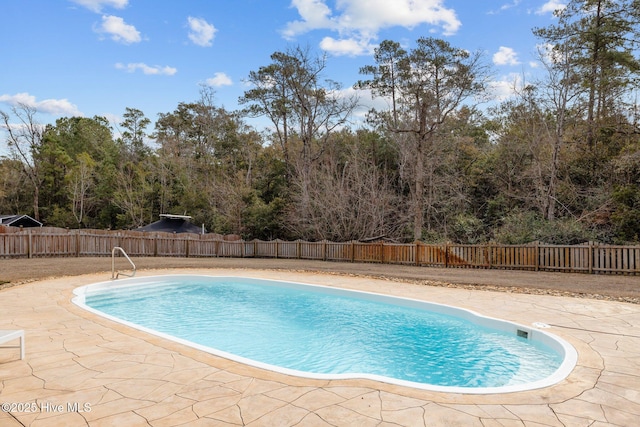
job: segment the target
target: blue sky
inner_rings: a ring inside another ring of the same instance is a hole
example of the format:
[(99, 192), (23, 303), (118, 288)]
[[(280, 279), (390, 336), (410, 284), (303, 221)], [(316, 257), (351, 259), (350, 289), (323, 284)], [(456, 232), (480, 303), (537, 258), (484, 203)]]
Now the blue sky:
[[(362, 76), (357, 73), (361, 66), (373, 63), (371, 51), (381, 40), (392, 39), (410, 49), (417, 38), (424, 36), (443, 38), (456, 47), (483, 51), (487, 62), (493, 65), (495, 96), (503, 96), (516, 77), (536, 74), (536, 44), (541, 43), (532, 34), (532, 27), (544, 27), (554, 22), (552, 11), (563, 6), (560, 0), (176, 0), (23, 0), (4, 2), (0, 19), (0, 110), (8, 112), (19, 103), (36, 107), (40, 123), (53, 123), (57, 117), (101, 115), (118, 124), (127, 107), (140, 109), (154, 123), (160, 113), (172, 113), (180, 102), (197, 102), (202, 83), (216, 89), (216, 103), (231, 110), (238, 108), (237, 100), (247, 88), (245, 81), (250, 71), (269, 64), (271, 54), (297, 45), (306, 46), (328, 55), (325, 77), (341, 83), (346, 91)], [(4, 147), (3, 137), (0, 141), (0, 153)]]

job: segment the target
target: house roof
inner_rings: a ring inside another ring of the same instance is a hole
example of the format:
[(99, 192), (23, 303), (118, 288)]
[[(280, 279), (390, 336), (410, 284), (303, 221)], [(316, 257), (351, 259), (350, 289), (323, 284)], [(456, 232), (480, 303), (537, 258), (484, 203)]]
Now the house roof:
[(27, 215), (0, 215), (0, 225), (20, 227), (20, 226), (27, 227), (42, 227), (43, 225), (41, 222)]
[(191, 217), (184, 215), (176, 215), (162, 214), (160, 220), (142, 227), (135, 229), (135, 231), (152, 232), (186, 233), (192, 233), (201, 234), (205, 231), (203, 228), (188, 221)]

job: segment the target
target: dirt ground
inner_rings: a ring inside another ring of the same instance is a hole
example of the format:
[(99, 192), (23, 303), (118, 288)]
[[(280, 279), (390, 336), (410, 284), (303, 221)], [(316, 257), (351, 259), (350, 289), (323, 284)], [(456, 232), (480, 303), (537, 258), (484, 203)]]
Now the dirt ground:
[[(605, 299), (640, 304), (640, 276), (610, 275), (599, 275), (482, 269), (450, 269), (382, 264), (347, 263), (320, 261), (275, 259), (197, 258), (132, 258), (138, 270), (150, 270), (162, 268), (221, 268), (287, 270), (386, 278), (433, 286), (461, 287), (482, 290), (570, 296), (582, 298)], [(105, 257), (89, 258), (45, 258), (23, 259), (0, 259), (0, 289), (47, 278), (104, 272), (107, 280), (111, 275), (111, 258)], [(116, 269), (123, 271), (131, 269), (125, 258), (117, 258)]]

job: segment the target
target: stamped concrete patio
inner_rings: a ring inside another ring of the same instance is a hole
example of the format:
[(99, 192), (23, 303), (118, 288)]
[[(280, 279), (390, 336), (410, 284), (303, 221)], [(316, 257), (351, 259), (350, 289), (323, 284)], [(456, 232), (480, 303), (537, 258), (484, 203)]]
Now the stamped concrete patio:
[(0, 426), (439, 426), (637, 426), (640, 422), (640, 305), (598, 300), (423, 286), (398, 281), (325, 274), (244, 269), (183, 269), (139, 272), (137, 276), (176, 273), (231, 275), (281, 279), (370, 291), (455, 305), (530, 326), (534, 321), (553, 325), (549, 331), (567, 340), (579, 351), (578, 365), (566, 380), (545, 389), (498, 395), (476, 395), (436, 393), (367, 380), (323, 381), (294, 377), (254, 368), (137, 331), (89, 313), (70, 303), (74, 287), (109, 279), (106, 273), (43, 280), (0, 290), (0, 329), (25, 329), (27, 357), (20, 361), (19, 349), (0, 349)]

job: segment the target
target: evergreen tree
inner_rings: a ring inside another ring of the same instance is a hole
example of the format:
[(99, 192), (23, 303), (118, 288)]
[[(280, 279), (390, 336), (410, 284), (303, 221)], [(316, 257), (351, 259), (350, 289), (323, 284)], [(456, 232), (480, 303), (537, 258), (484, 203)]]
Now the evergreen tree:
[(412, 181), (413, 229), (413, 240), (421, 240), (426, 213), (428, 227), (432, 225), (428, 215), (433, 211), (435, 201), (431, 196), (436, 185), (435, 172), (438, 155), (438, 134), (448, 117), (466, 101), (484, 91), (485, 68), (482, 63), (480, 54), (454, 47), (444, 40), (432, 38), (419, 38), (416, 43), (416, 47), (408, 52), (402, 49), (397, 42), (383, 41), (374, 53), (375, 66), (368, 66), (361, 69), (362, 74), (372, 75), (372, 79), (356, 83), (356, 89), (370, 89), (375, 96), (392, 96), (392, 110), (384, 112), (380, 117), (384, 127), (406, 145), (410, 144), (414, 160)]
[(565, 7), (556, 11), (558, 23), (545, 28), (534, 28), (534, 34), (553, 46), (559, 52), (570, 50), (576, 52), (574, 66), (579, 70), (580, 80), (575, 84), (581, 84), (587, 93), (586, 118), (587, 122), (586, 141), (590, 150), (595, 151), (598, 143), (598, 126), (605, 126), (605, 119), (615, 116), (622, 105), (620, 101), (624, 97), (626, 89), (637, 83), (637, 78), (640, 71), (640, 62), (637, 57), (640, 40), (640, 0), (570, 0)]

